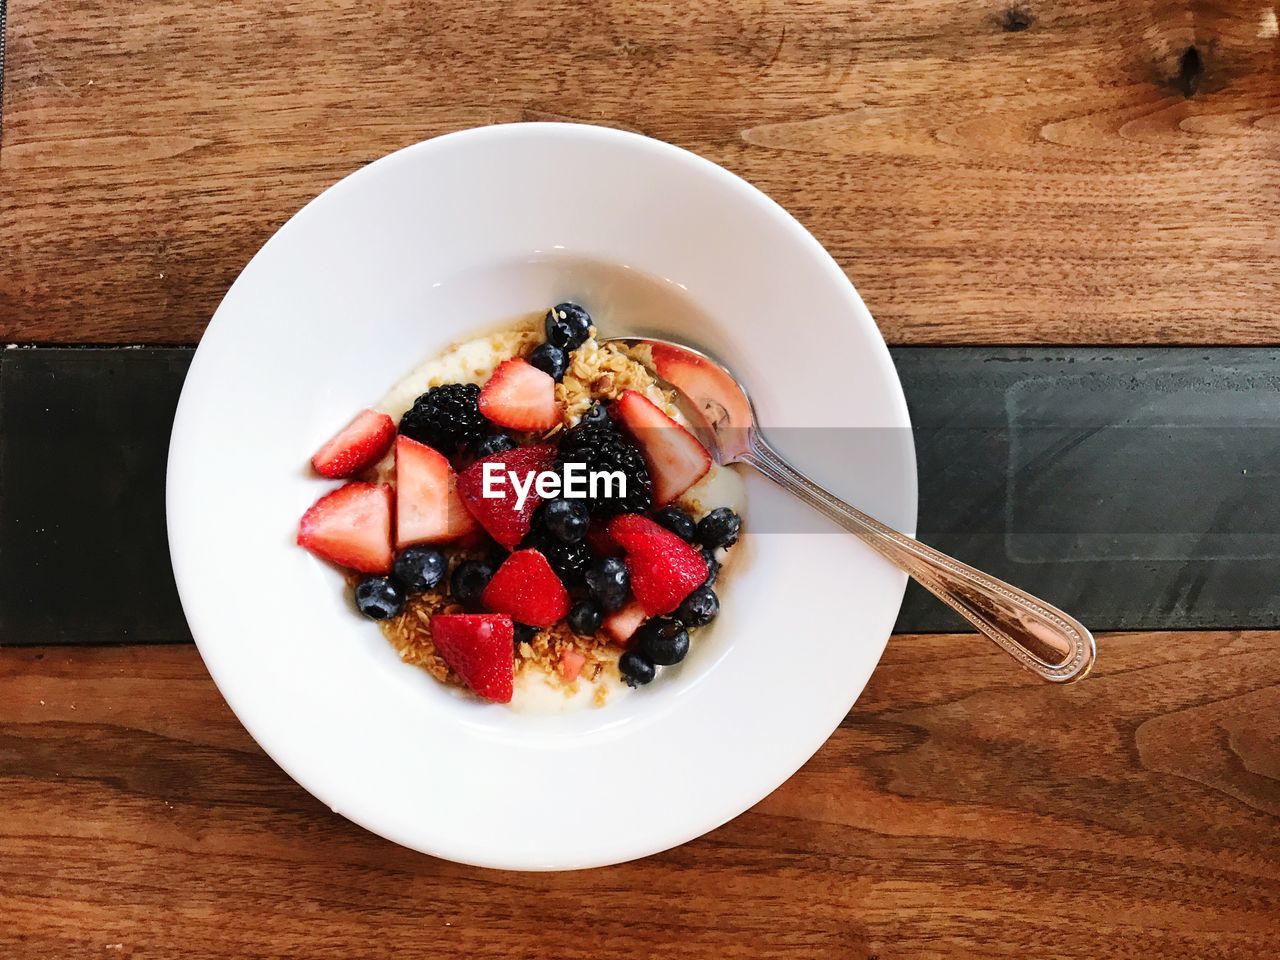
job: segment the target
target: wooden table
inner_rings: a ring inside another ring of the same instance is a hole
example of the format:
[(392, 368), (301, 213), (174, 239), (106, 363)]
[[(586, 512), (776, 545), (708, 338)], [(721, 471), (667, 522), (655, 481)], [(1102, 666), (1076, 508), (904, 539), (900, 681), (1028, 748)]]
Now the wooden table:
[[(192, 345), (240, 266), (293, 210), (334, 180), (393, 147), (484, 122), (564, 118), (636, 129), (697, 151), (749, 178), (794, 212), (844, 264), (892, 344), (1275, 344), (1280, 338), (1280, 40), (1269, 3), (1100, 0), (1025, 3), (544, 0), (451, 3), (248, 0), (214, 5), (152, 0), (10, 0), (0, 150), (0, 339), (23, 344)], [(366, 834), (312, 800), (264, 756), (226, 708), (191, 645), (54, 645), (35, 634), (0, 639), (0, 945), (8, 957), (423, 955), (469, 957), (913, 957), (1260, 958), (1280, 951), (1280, 633), (1183, 628), (1157, 632), (1102, 634), (1096, 675), (1069, 690), (1042, 686), (975, 635), (895, 635), (868, 689), (835, 735), (800, 773), (752, 811), (698, 841), (641, 862), (581, 874), (525, 875), (468, 869), (412, 853)], [(108, 466), (85, 464), (85, 483)]]

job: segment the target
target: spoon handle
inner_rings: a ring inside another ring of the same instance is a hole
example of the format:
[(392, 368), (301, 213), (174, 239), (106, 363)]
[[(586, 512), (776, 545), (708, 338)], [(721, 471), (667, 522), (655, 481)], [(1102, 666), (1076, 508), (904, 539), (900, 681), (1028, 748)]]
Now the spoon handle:
[(1081, 679), (1089, 672), (1095, 657), (1095, 639), (1085, 627), (1064, 612), (1024, 592), (898, 532), (844, 502), (794, 468), (770, 446), (757, 431), (753, 431), (748, 448), (739, 458), (856, 536), (914, 579), (989, 637), (1025, 667), (1049, 682), (1065, 683)]

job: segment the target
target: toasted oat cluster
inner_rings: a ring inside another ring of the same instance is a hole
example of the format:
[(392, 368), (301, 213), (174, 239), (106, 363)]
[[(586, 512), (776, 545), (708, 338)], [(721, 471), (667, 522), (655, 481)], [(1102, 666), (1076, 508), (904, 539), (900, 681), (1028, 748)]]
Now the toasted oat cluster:
[(590, 338), (573, 353), (567, 370), (556, 389), (557, 400), (563, 405), (565, 425), (574, 425), (596, 402), (617, 400), (625, 391), (638, 392), (673, 418), (678, 415), (677, 409), (666, 392), (661, 389), (650, 372), (638, 361), (632, 358), (615, 344), (598, 344), (593, 327)]
[(376, 407), (362, 412), (313, 456), (312, 467), (322, 476), (347, 481), (315, 502), (299, 523), (298, 544), (348, 571), (357, 610), (378, 623), (405, 663), (421, 667), (437, 680), (493, 702), (512, 703), (550, 692), (574, 703), (601, 705), (615, 691), (650, 683), (663, 668), (683, 661), (694, 633), (718, 615), (717, 574), (740, 530), (741, 488), (733, 472), (717, 467), (684, 422), (672, 396), (641, 361), (614, 344), (598, 342), (590, 316), (579, 305), (563, 302), (536, 319), (458, 345), (427, 361), (392, 389)]

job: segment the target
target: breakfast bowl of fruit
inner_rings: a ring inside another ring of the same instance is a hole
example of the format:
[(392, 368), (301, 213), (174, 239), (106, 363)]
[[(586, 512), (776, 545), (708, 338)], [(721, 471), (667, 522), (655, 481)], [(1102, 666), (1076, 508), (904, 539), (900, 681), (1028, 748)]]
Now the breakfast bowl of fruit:
[[(518, 124), (460, 132), (407, 148), (366, 166), (324, 192), (286, 223), (245, 267), (210, 323), (185, 382), (171, 440), (167, 502), (174, 573), (192, 634), (219, 690), (258, 743), (295, 780), (337, 812), (397, 843), (460, 862), (513, 869), (569, 869), (629, 860), (690, 840), (743, 812), (797, 771), (845, 717), (875, 667), (900, 605), (905, 575), (722, 456), (679, 390), (681, 355), (632, 338), (658, 337), (710, 351), (752, 382), (756, 418), (823, 484), (902, 530), (913, 528), (916, 487), (909, 424), (897, 377), (875, 325), (839, 266), (793, 218), (753, 187), (705, 159), (637, 135), (572, 124)], [(552, 829), (530, 829), (532, 808), (552, 817)]]
[(361, 410), (314, 454), (310, 464), (317, 475), (343, 484), (322, 494), (300, 519), (297, 544), (349, 574), (353, 604), (360, 614), (379, 623), (402, 660), (479, 699), (531, 712), (562, 711), (588, 704), (598, 707), (686, 659), (693, 633), (716, 619), (720, 605), (714, 584), (741, 532), (743, 486), (735, 471), (719, 465), (686, 425), (675, 390), (661, 385), (651, 355), (597, 339), (591, 316), (580, 304), (565, 301), (538, 315), (453, 346), (419, 364), (372, 407)]

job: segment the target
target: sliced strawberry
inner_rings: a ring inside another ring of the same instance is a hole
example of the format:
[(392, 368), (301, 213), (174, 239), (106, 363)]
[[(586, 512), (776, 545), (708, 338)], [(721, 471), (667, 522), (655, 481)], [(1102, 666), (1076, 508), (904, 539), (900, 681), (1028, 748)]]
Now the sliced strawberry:
[[(517, 492), (509, 474), (513, 474), (521, 484), (529, 483), (529, 476), (554, 468), (557, 449), (549, 444), (518, 448), (482, 458), (463, 470), (458, 477), (458, 488), (465, 507), (494, 540), (510, 551), (530, 532), (533, 514), (542, 499), (532, 484), (522, 506), (517, 508)], [(499, 477), (491, 486), (499, 495), (495, 497), (484, 497), (485, 464), (496, 464), (490, 468)]]
[(367, 573), (381, 574), (390, 572), (393, 559), (391, 536), (391, 507), (392, 491), (389, 486), (353, 481), (321, 497), (301, 518), (296, 543), (319, 556), (342, 566)]
[(654, 616), (671, 612), (695, 589), (705, 581), (708, 574), (707, 564), (702, 554), (675, 534), (643, 516), (628, 514), (615, 518), (608, 527), (609, 534), (626, 552), (625, 562), (630, 574), (632, 591), (647, 615)]
[(396, 549), (415, 544), (444, 542), (461, 538), (476, 528), (476, 523), (463, 504), (456, 487), (457, 479), (446, 457), (430, 447), (402, 435), (396, 438)]
[(560, 421), (561, 411), (555, 399), (555, 381), (551, 376), (518, 357), (501, 363), (481, 390), (478, 401), (479, 410), (487, 419), (501, 426), (520, 431), (540, 431), (550, 429)]
[(711, 464), (710, 454), (695, 437), (640, 393), (627, 389), (614, 404), (618, 415), (641, 450), (653, 482), (655, 504), (661, 507), (677, 498), (707, 473)]
[(482, 593), (481, 600), (486, 609), (508, 614), (518, 622), (537, 627), (551, 626), (566, 615), (570, 606), (569, 594), (543, 554), (534, 548), (512, 552), (497, 570)]
[(578, 650), (570, 648), (562, 653), (558, 666), (559, 673), (565, 682), (571, 682), (579, 676), (586, 662), (586, 656)]
[(471, 690), (484, 699), (499, 703), (509, 703), (513, 693), (514, 657), (513, 649), (514, 630), (511, 618), (500, 614), (441, 614), (431, 617), (432, 640), (438, 653)]
[(717, 427), (717, 440), (722, 451), (729, 457), (745, 449), (749, 424), (753, 421), (748, 400), (740, 387), (724, 369), (713, 363), (679, 348), (655, 344), (651, 348), (653, 365), (658, 375), (679, 389), (689, 400), (708, 427)]
[(373, 465), (387, 452), (396, 435), (396, 425), (390, 416), (366, 408), (314, 455), (311, 462), (314, 469), (322, 475), (331, 478), (346, 478), (358, 473)]
[(638, 601), (632, 600), (622, 607), (606, 615), (602, 623), (602, 627), (609, 635), (615, 643), (624, 648), (628, 646), (631, 637), (645, 619), (645, 610)]

